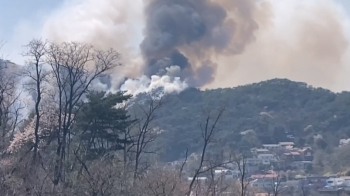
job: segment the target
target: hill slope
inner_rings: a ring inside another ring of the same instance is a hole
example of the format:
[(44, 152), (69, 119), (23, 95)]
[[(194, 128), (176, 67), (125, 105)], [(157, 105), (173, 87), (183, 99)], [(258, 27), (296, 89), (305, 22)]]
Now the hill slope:
[[(163, 159), (169, 161), (180, 158), (187, 147), (193, 152), (198, 150), (199, 145), (198, 140), (200, 136), (199, 125), (202, 116), (200, 111), (201, 107), (219, 108), (224, 105), (227, 109), (220, 122), (222, 129), (220, 133), (220, 142), (224, 145), (228, 145), (235, 149), (248, 150), (252, 147), (257, 146), (263, 143), (274, 143), (282, 141), (294, 141), (298, 145), (315, 145), (320, 148), (325, 148), (337, 145), (340, 138), (345, 138), (350, 137), (350, 92), (336, 93), (320, 88), (314, 88), (304, 83), (296, 82), (285, 79), (274, 79), (241, 87), (200, 91), (194, 88), (190, 88), (177, 95), (167, 95), (168, 103), (161, 110), (157, 117), (157, 124), (166, 131), (161, 135), (160, 140), (164, 146)], [(323, 140), (315, 140), (314, 136), (318, 134), (323, 135)]]

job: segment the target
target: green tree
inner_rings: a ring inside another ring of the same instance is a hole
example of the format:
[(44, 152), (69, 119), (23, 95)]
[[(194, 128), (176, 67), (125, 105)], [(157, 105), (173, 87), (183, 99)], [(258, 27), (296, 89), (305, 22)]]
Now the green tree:
[(79, 148), (84, 149), (85, 153), (88, 158), (93, 159), (104, 155), (107, 153), (123, 149), (123, 145), (126, 143), (130, 143), (131, 141), (123, 136), (127, 128), (136, 120), (130, 120), (130, 116), (127, 114), (127, 110), (123, 107), (121, 105), (131, 97), (122, 93), (112, 94), (105, 94), (105, 92), (98, 92), (92, 91), (87, 96), (87, 102), (83, 104), (81, 109), (77, 116), (77, 120), (74, 129), (75, 134), (77, 135), (80, 142)]

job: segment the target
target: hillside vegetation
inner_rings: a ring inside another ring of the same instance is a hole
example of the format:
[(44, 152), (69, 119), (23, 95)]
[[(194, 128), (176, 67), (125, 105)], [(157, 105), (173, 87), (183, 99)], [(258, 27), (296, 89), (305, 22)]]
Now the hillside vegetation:
[(202, 119), (202, 109), (226, 107), (226, 111), (220, 122), (221, 130), (218, 142), (224, 146), (228, 146), (237, 150), (246, 151), (263, 143), (274, 143), (282, 141), (293, 141), (298, 145), (308, 145), (323, 149), (331, 148), (339, 144), (339, 139), (350, 137), (350, 92), (334, 93), (325, 89), (311, 87), (305, 83), (295, 82), (285, 79), (274, 79), (258, 83), (232, 88), (227, 88), (201, 91), (192, 87), (179, 94), (166, 95), (167, 104), (159, 112), (157, 116), (157, 123), (164, 131), (158, 141), (163, 148), (162, 159), (168, 161), (176, 160), (184, 156), (185, 149), (188, 148), (190, 152), (196, 152), (199, 148), (200, 127), (199, 123)]

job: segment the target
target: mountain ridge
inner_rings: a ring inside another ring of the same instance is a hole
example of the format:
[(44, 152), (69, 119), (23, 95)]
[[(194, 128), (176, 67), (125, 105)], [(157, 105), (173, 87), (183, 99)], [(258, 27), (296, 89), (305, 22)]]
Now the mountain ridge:
[[(201, 146), (197, 139), (200, 135), (199, 124), (202, 118), (200, 109), (204, 107), (214, 109), (225, 106), (226, 111), (220, 122), (221, 129), (219, 140), (223, 145), (244, 151), (249, 151), (251, 147), (256, 147), (264, 143), (273, 143), (292, 140), (298, 145), (308, 145), (323, 149), (335, 147), (340, 139), (350, 137), (350, 122), (346, 122), (350, 117), (350, 92), (336, 93), (326, 89), (313, 87), (303, 82), (296, 82), (286, 79), (273, 79), (256, 83), (230, 88), (222, 88), (206, 90), (201, 90), (194, 88), (189, 88), (178, 94), (166, 95), (167, 103), (164, 107), (160, 109), (155, 124), (165, 131), (158, 140), (163, 148), (162, 159), (169, 161), (178, 159), (184, 156), (185, 149), (188, 147), (192, 152), (196, 152)], [(243, 135), (240, 133), (252, 129), (254, 134)], [(319, 134), (323, 137), (316, 140), (314, 136)]]

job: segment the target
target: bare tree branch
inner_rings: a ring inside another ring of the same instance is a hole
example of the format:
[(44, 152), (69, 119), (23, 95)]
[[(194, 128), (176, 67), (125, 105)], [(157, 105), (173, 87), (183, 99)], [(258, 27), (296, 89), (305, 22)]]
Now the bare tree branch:
[(204, 169), (204, 167), (207, 161), (206, 162), (207, 150), (208, 146), (213, 142), (214, 136), (219, 130), (217, 127), (219, 120), (223, 114), (225, 109), (223, 108), (222, 108), (218, 110), (216, 116), (211, 109), (206, 116), (204, 121), (204, 125), (200, 124), (202, 138), (203, 140), (203, 144), (200, 161), (198, 166), (193, 176), (189, 186), (189, 189), (186, 195), (190, 196), (195, 184), (194, 184), (199, 176), (201, 174), (228, 163), (229, 162), (223, 163), (225, 162), (215, 164)]
[(120, 54), (111, 49), (107, 51), (94, 50), (92, 46), (85, 44), (72, 42), (59, 44), (53, 43), (48, 44), (46, 61), (51, 67), (54, 80), (54, 87), (57, 91), (56, 99), (58, 107), (58, 124), (56, 136), (58, 146), (56, 152), (55, 180), (53, 184), (57, 185), (62, 178), (63, 166), (67, 151), (69, 154), (70, 135), (70, 129), (75, 117), (75, 113), (79, 111), (80, 107), (78, 104), (83, 96), (86, 94), (93, 81), (97, 79), (115, 67), (120, 65)]
[(48, 43), (39, 39), (34, 39), (26, 46), (27, 50), (24, 56), (29, 57), (27, 68), (24, 73), (24, 76), (29, 77), (30, 81), (26, 85), (30, 93), (36, 93), (35, 104), (35, 124), (34, 133), (35, 139), (34, 144), (33, 161), (37, 161), (36, 160), (39, 144), (39, 130), (41, 114), (40, 109), (41, 99), (45, 89), (44, 89), (47, 82), (47, 77), (49, 74), (49, 72), (43, 68), (44, 64), (44, 60), (46, 53), (46, 47)]

